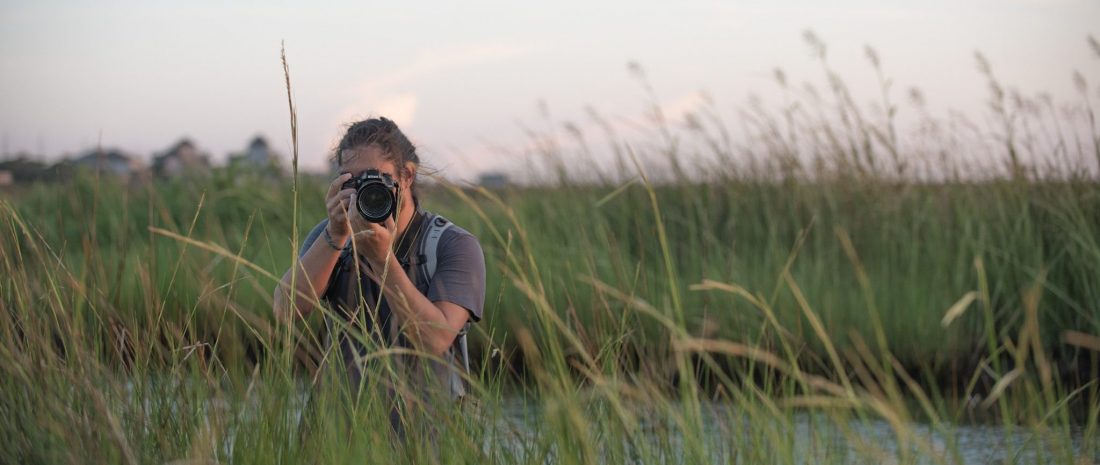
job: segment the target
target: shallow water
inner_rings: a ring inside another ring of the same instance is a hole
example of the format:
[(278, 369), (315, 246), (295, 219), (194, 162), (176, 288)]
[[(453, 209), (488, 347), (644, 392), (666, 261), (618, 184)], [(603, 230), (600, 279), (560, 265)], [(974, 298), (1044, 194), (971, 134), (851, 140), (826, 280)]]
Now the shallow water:
[[(794, 445), (768, 462), (784, 462), (788, 454), (797, 464), (834, 463), (885, 463), (1022, 464), (1057, 463), (1100, 464), (1100, 438), (1085, 438), (1079, 429), (1067, 435), (1062, 432), (1039, 433), (1023, 427), (1015, 427), (1010, 431), (1004, 427), (987, 425), (919, 424), (908, 425), (914, 437), (906, 447), (901, 444), (895, 431), (888, 422), (876, 419), (846, 419), (841, 423), (823, 414), (797, 413), (768, 425), (762, 425), (724, 404), (706, 403), (703, 409), (706, 453), (712, 463), (753, 463), (760, 455), (747, 450), (753, 442), (749, 431), (753, 428), (774, 428)], [(513, 450), (523, 452), (525, 441), (535, 441), (538, 434), (537, 426), (545, 423), (543, 409), (531, 402), (513, 399), (506, 403), (496, 431), (505, 433)], [(652, 418), (642, 423), (642, 441), (670, 444), (673, 453), (658, 454), (662, 463), (689, 463), (688, 454), (684, 453), (681, 432), (669, 426), (668, 419)], [(1091, 457), (1082, 456), (1089, 441), (1093, 451)]]
[[(806, 464), (830, 463), (983, 464), (1030, 464), (1051, 463), (1100, 464), (1100, 437), (1084, 437), (1082, 430), (1040, 432), (1024, 427), (1007, 428), (997, 425), (973, 425), (913, 423), (906, 426), (913, 436), (904, 444), (888, 422), (874, 418), (859, 418), (848, 415), (835, 417), (821, 413), (796, 412), (762, 420), (761, 415), (749, 416), (730, 404), (703, 402), (702, 407), (703, 461), (713, 463), (783, 463)], [(486, 426), (482, 442), (485, 455), (499, 462), (533, 463), (543, 456), (546, 463), (556, 463), (557, 444), (564, 441), (552, 427), (556, 411), (536, 399), (512, 397), (495, 406), (482, 406), (480, 416)], [(656, 409), (640, 406), (630, 412), (638, 418), (635, 434), (595, 437), (592, 441), (602, 449), (615, 448), (637, 458), (636, 463), (652, 462), (678, 464), (699, 462), (699, 456), (690, 454), (682, 431), (674, 419)], [(239, 420), (262, 413), (257, 397), (240, 403), (215, 398), (207, 400), (206, 409), (228, 412)], [(294, 424), (298, 423), (308, 402), (308, 393), (302, 389), (284, 418)], [(221, 445), (225, 456), (233, 457), (235, 438), (240, 431), (231, 425)], [(592, 421), (603, 415), (598, 407), (586, 412)], [(1083, 456), (1091, 446), (1091, 457)]]

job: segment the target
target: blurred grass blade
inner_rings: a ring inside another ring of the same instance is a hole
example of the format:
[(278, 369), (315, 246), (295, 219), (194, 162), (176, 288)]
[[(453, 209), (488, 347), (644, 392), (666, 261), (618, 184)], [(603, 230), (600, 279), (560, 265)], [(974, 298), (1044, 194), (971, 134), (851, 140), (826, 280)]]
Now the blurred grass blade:
[(941, 321), (941, 326), (946, 328), (956, 319), (961, 316), (978, 297), (979, 294), (975, 291), (969, 291), (945, 312), (943, 319)]

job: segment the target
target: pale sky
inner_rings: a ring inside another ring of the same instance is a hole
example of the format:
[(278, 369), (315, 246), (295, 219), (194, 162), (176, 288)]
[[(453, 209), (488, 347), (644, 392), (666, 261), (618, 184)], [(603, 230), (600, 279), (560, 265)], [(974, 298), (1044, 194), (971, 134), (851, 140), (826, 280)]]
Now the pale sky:
[(450, 177), (465, 178), (515, 162), (486, 146), (519, 147), (526, 141), (519, 124), (547, 126), (536, 108), (544, 100), (554, 123), (587, 121), (585, 105), (611, 116), (638, 118), (646, 106), (645, 93), (625, 67), (631, 60), (643, 65), (663, 105), (674, 117), (698, 104), (698, 92), (705, 89), (731, 118), (750, 92), (772, 92), (771, 70), (781, 66), (795, 82), (821, 79), (801, 35), (809, 28), (828, 43), (830, 63), (869, 101), (878, 92), (862, 51), (865, 43), (877, 48), (887, 72), (897, 81), (894, 100), (904, 101), (906, 88), (920, 86), (932, 107), (982, 114), (987, 89), (974, 67), (973, 51), (982, 50), (1002, 80), (1029, 94), (1045, 91), (1064, 101), (1074, 98), (1071, 74), (1077, 68), (1094, 83), (1100, 80), (1100, 64), (1085, 44), (1086, 35), (1100, 36), (1100, 2), (1081, 0), (925, 1), (684, 1), (678, 2), (596, 1), (330, 2), (7, 1), (0, 0), (0, 129), (5, 153), (43, 152), (50, 158), (103, 145), (120, 148), (147, 158), (187, 135), (219, 163), (232, 151), (242, 150), (253, 134), (264, 134), (282, 153), (290, 154), (289, 121), (279, 50), (285, 40), (298, 112), (301, 166), (320, 170), (345, 124), (363, 116), (384, 115), (393, 118), (421, 149), (421, 158)]

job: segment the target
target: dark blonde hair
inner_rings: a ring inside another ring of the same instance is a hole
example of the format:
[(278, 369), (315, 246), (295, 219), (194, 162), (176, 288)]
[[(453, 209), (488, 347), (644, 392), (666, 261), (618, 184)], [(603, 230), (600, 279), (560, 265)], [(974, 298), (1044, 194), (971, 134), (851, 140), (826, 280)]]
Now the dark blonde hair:
[[(415, 166), (420, 166), (420, 160), (415, 147), (395, 123), (384, 116), (360, 121), (348, 125), (347, 130), (333, 153), (333, 158), (340, 167), (344, 164), (344, 151), (368, 146), (374, 144), (378, 145), (385, 154), (388, 160), (392, 161), (398, 170), (404, 171), (407, 163), (412, 162)], [(409, 188), (415, 188), (415, 177), (412, 184)]]

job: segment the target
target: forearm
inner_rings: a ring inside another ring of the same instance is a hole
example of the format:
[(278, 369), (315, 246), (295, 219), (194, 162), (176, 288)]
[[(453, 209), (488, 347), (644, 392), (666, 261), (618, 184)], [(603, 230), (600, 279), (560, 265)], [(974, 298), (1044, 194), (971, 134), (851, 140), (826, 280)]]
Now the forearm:
[(322, 240), (316, 240), (298, 261), (298, 269), (289, 268), (276, 288), (274, 299), (274, 308), (275, 318), (286, 322), (293, 313), (290, 310), (290, 302), (294, 302), (294, 309), (297, 315), (304, 316), (313, 310), (314, 304), (325, 291), (331, 274), (341, 253), (334, 249)]
[(419, 291), (402, 268), (398, 266), (395, 258), (391, 257), (388, 273), (385, 277), (383, 295), (397, 318), (399, 326), (414, 345), (434, 355), (442, 355), (452, 343), (457, 333), (455, 330), (451, 329), (443, 312), (423, 294)]

